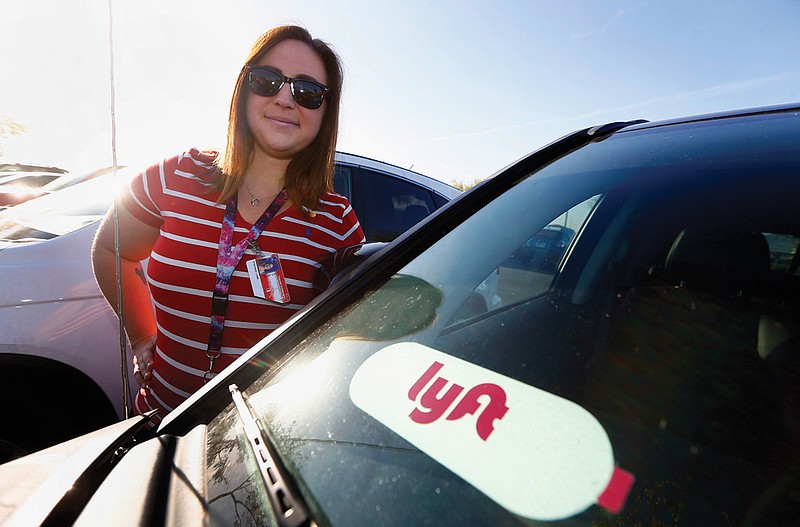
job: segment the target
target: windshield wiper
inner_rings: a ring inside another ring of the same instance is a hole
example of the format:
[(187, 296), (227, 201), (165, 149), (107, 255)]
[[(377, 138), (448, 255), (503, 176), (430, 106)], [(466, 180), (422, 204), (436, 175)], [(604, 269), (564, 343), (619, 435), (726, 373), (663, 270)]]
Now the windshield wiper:
[(259, 467), (260, 473), (276, 517), (280, 526), (285, 527), (316, 526), (316, 523), (312, 521), (305, 503), (293, 483), (291, 477), (267, 434), (260, 424), (253, 416), (242, 394), (236, 384), (231, 384), (229, 388), (234, 403), (243, 425), (244, 431), (254, 458)]

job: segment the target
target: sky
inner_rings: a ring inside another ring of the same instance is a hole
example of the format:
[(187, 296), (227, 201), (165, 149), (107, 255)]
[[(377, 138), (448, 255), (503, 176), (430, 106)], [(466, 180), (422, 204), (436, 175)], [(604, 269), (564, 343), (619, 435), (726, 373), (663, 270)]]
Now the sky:
[[(229, 104), (235, 78), (253, 42), (269, 27), (297, 23), (334, 47), (346, 70), (338, 149), (409, 168), (445, 182), (470, 184), (488, 177), (527, 154), (572, 131), (612, 121), (639, 119), (655, 120), (764, 105), (800, 102), (800, 0), (559, 0), (347, 0), (277, 1), (271, 0), (0, 0), (0, 162), (59, 166), (76, 173), (117, 164), (142, 167), (194, 147), (219, 149), (224, 145)], [(17, 134), (10, 134), (9, 123), (18, 124)]]

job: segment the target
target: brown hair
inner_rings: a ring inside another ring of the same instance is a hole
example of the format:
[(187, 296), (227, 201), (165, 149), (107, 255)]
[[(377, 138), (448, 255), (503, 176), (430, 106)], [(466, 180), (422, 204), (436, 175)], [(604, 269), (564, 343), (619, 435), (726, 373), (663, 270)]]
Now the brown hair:
[(235, 195), (240, 186), (254, 149), (254, 139), (247, 122), (245, 105), (249, 92), (246, 83), (248, 65), (256, 64), (260, 58), (279, 43), (286, 40), (297, 40), (306, 44), (317, 53), (324, 63), (329, 90), (322, 109), (324, 113), (320, 130), (311, 144), (293, 158), (287, 167), (284, 182), (290, 200), (304, 213), (315, 207), (323, 193), (332, 189), (332, 180), (335, 150), (338, 133), (339, 112), (343, 74), (339, 58), (329, 45), (318, 39), (313, 39), (306, 29), (296, 26), (280, 26), (266, 32), (254, 43), (236, 81), (230, 106), (226, 150), (217, 157), (216, 164), (221, 173), (212, 184), (213, 189), (221, 191), (220, 202), (226, 201)]

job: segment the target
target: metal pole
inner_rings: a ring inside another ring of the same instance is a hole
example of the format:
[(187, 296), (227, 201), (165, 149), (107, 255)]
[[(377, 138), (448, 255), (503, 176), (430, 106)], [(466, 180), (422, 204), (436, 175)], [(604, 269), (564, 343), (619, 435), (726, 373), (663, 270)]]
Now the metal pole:
[[(119, 321), (119, 334), (120, 368), (122, 383), (122, 399), (125, 419), (130, 418), (129, 403), (129, 386), (127, 368), (127, 345), (123, 320), (123, 298), (121, 274), (121, 261), (119, 241), (118, 193), (115, 193), (113, 205), (114, 232), (115, 242), (115, 260), (117, 284), (117, 304), (116, 308)], [(117, 184), (118, 174), (116, 143), (115, 85), (114, 64), (113, 19), (112, 0), (108, 0), (109, 16), (109, 55), (110, 59), (111, 131), (112, 166), (115, 189), (120, 188)]]

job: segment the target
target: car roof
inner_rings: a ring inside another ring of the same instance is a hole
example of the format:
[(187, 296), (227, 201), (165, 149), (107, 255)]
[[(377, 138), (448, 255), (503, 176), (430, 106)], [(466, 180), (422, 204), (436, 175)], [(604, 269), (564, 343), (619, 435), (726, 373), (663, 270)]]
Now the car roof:
[(739, 117), (766, 115), (776, 113), (782, 113), (794, 111), (800, 112), (800, 102), (796, 103), (791, 103), (748, 108), (700, 114), (682, 117), (651, 121), (640, 121), (623, 128), (622, 131), (641, 130), (679, 124), (685, 124)]
[(367, 168), (372, 170), (391, 174), (398, 177), (426, 187), (443, 196), (449, 199), (453, 199), (462, 193), (460, 190), (437, 179), (381, 161), (353, 154), (336, 151), (336, 158), (337, 163)]

